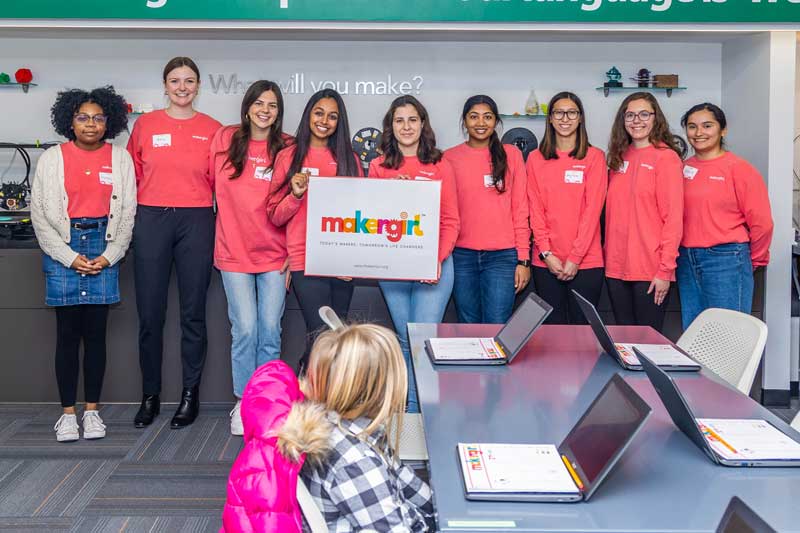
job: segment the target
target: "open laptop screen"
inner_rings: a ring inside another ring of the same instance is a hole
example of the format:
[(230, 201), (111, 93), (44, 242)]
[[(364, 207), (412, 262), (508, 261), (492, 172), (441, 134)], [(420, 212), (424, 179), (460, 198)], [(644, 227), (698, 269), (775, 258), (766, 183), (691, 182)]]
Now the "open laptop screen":
[(646, 419), (651, 409), (619, 375), (615, 374), (582, 417), (562, 442), (561, 449), (569, 448), (570, 458), (582, 472), (582, 477), (586, 485), (591, 488), (604, 472), (622, 452)]
[(542, 323), (552, 310), (551, 306), (531, 292), (524, 301), (513, 314), (506, 324), (497, 335), (496, 339), (507, 352), (506, 356), (510, 359), (517, 353), (528, 340), (537, 327)]

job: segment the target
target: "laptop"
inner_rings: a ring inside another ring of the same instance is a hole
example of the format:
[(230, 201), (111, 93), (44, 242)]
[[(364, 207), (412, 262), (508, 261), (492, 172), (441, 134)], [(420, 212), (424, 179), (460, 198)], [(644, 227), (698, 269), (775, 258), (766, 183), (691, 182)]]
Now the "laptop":
[(734, 496), (730, 501), (716, 530), (716, 533), (778, 533), (769, 525), (738, 497)]
[(458, 461), (461, 468), (466, 500), (545, 502), (575, 502), (589, 500), (620, 459), (650, 414), (651, 409), (644, 401), (619, 375), (615, 373), (559, 446), (551, 445), (459, 443), (457, 447)]
[(509, 364), (522, 349), (533, 334), (552, 311), (552, 307), (533, 292), (529, 294), (494, 338), (432, 338), (425, 341), (426, 351), (434, 364), (455, 365), (500, 365)]
[(716, 464), (738, 467), (800, 467), (800, 444), (764, 419), (722, 419), (696, 418), (671, 376), (655, 364), (641, 352), (634, 348), (647, 376), (658, 394), (674, 424)]
[[(633, 350), (634, 345), (614, 342), (594, 305), (573, 289), (572, 292), (595, 335), (605, 353), (613, 358), (619, 365), (628, 370), (641, 371), (642, 366)], [(635, 344), (640, 351), (644, 352), (661, 367), (670, 371), (697, 371), (701, 370), (701, 365), (693, 360), (679, 348), (670, 344)]]

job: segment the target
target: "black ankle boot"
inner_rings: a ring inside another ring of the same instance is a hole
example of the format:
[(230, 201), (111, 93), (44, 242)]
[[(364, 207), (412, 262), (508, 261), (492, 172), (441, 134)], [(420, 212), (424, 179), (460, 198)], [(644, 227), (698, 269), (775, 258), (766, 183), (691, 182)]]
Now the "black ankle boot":
[(143, 395), (140, 407), (134, 419), (134, 424), (136, 428), (143, 428), (150, 425), (154, 419), (160, 412), (160, 400), (158, 395), (143, 394)]
[(199, 385), (189, 388), (184, 388), (182, 392), (182, 397), (176, 412), (171, 421), (171, 429), (177, 429), (185, 427), (193, 423), (197, 416), (199, 411)]

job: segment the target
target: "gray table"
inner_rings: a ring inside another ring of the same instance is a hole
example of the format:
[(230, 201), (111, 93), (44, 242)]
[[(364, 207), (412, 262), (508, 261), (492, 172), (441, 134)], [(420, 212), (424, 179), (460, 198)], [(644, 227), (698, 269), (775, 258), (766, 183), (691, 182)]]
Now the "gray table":
[[(429, 466), (439, 524), (442, 531), (650, 532), (659, 531), (713, 532), (731, 496), (738, 495), (778, 531), (800, 531), (800, 469), (732, 468), (716, 466), (674, 426), (644, 373), (624, 371), (608, 356), (599, 356), (599, 348), (589, 326), (542, 326), (509, 367), (465, 366), (433, 367), (422, 344), (429, 337), (493, 336), (499, 325), (409, 324), (410, 338), (430, 461)], [(588, 503), (569, 504), (468, 502), (464, 497), (455, 450), (457, 442), (559, 443), (612, 375), (618, 371), (654, 410), (652, 415), (616, 468)], [(767, 410), (705, 370), (699, 374), (678, 374), (676, 382), (698, 417), (764, 418), (800, 441), (800, 435)], [(617, 342), (669, 342), (648, 327), (609, 327)]]

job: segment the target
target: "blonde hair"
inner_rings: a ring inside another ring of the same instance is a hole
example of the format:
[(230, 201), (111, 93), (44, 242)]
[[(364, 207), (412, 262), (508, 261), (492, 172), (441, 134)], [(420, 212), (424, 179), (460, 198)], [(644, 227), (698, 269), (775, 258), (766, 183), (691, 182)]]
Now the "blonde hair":
[(386, 426), (388, 435), (389, 426), (394, 423), (393, 433), (395, 437), (393, 449), (397, 450), (408, 385), (406, 366), (398, 340), (393, 332), (382, 326), (371, 324), (355, 324), (324, 332), (317, 338), (310, 355), (310, 361), (303, 387), (307, 398), (323, 405), (326, 410), (337, 412), (343, 419), (351, 420), (364, 416), (372, 420), (359, 437), (374, 433), (382, 425)]

